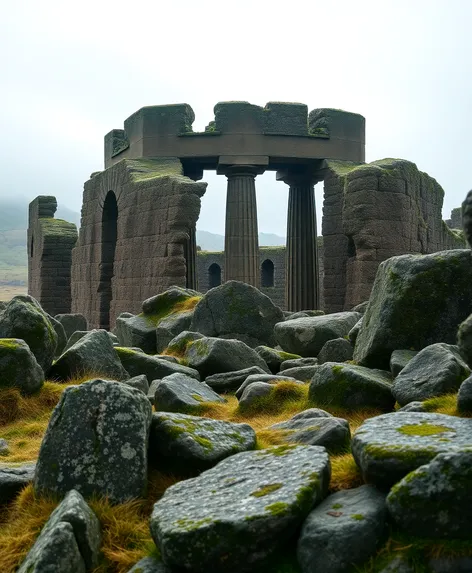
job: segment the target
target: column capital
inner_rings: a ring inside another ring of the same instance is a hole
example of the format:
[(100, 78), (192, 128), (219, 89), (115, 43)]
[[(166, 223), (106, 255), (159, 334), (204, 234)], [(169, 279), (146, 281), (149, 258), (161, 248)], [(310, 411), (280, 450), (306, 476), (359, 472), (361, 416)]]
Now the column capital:
[(263, 173), (269, 164), (269, 156), (220, 156), (218, 161), (217, 174), (222, 174), (228, 176), (244, 174), (256, 176)]
[(225, 175), (229, 178), (239, 176), (250, 176), (254, 178), (259, 175), (265, 172), (265, 168), (261, 166), (247, 165), (227, 165), (223, 166), (218, 166), (217, 174), (221, 174)]
[(324, 174), (316, 167), (300, 165), (302, 166), (295, 166), (279, 170), (276, 173), (276, 180), (284, 182), (290, 186), (312, 186), (324, 179)]

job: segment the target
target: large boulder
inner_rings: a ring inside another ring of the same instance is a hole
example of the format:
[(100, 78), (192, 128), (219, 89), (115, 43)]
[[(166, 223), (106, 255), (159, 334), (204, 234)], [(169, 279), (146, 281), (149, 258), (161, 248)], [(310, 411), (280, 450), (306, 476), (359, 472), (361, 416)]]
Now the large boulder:
[(24, 340), (34, 355), (38, 364), (40, 365), (44, 372), (47, 372), (53, 361), (58, 340), (58, 337), (47, 315), (43, 310), (40, 305), (33, 297), (26, 295), (20, 295), (13, 298), (7, 305), (4, 311), (0, 313), (0, 338), (14, 338)]
[(65, 389), (58, 404), (54, 410), (41, 446), (37, 463), (34, 484), (36, 491), (64, 494), (71, 489), (78, 489), (86, 498), (96, 495), (109, 497), (112, 502), (119, 503), (144, 495), (147, 483), (147, 457), (148, 439), (153, 409), (147, 398), (141, 391), (121, 383), (96, 379), (77, 386), (71, 386)]
[(248, 346), (242, 341), (234, 339), (224, 339), (209, 337), (205, 337), (186, 344), (184, 359), (189, 366), (199, 371), (204, 378), (213, 374), (234, 371), (244, 369), (253, 366), (258, 366), (263, 370), (268, 373), (270, 372), (266, 363), (259, 355), (256, 351)]
[(205, 336), (238, 339), (253, 347), (260, 345), (275, 346), (274, 326), (285, 319), (282, 310), (274, 304), (270, 298), (251, 285), (237, 281), (229, 281), (208, 291), (196, 306), (191, 326), (191, 330), (199, 332)]
[(472, 311), (472, 251), (464, 249), (439, 252), (427, 255), (404, 255), (391, 258), (381, 263), (378, 269), (367, 310), (355, 346), (354, 359), (364, 365), (379, 368), (387, 368), (392, 351), (405, 348), (419, 350), (429, 345), (439, 342), (454, 344), (458, 327)]
[(329, 458), (324, 448), (312, 446), (280, 446), (263, 450), (240, 453), (225, 459), (213, 468), (192, 479), (183, 481), (167, 489), (164, 495), (154, 506), (151, 518), (151, 534), (167, 566), (179, 570), (200, 573), (211, 571), (217, 573), (238, 573), (258, 571), (260, 562), (285, 543), (315, 505), (321, 501), (327, 491), (330, 474)]
[(8, 503), (13, 500), (20, 491), (26, 486), (33, 481), (35, 469), (35, 463), (26, 463), (20, 465), (11, 467), (6, 464), (0, 464), (0, 506)]
[(154, 356), (150, 356), (142, 352), (127, 348), (115, 347), (115, 350), (123, 366), (130, 375), (134, 377), (143, 374), (147, 376), (150, 385), (154, 379), (160, 379), (175, 373), (179, 373), (199, 380), (200, 376), (197, 370), (172, 361), (165, 357)]
[(76, 313), (74, 314), (59, 314), (55, 316), (55, 319), (62, 324), (63, 328), (64, 328), (67, 339), (76, 331), (87, 331), (88, 327), (86, 318), (82, 314)]
[(382, 488), (389, 488), (409, 473), (422, 465), (427, 463), (440, 453), (472, 448), (472, 420), (443, 414), (415, 412), (396, 412), (382, 415), (368, 419), (355, 431), (351, 443), (352, 454), (366, 481)]
[(469, 376), (471, 372), (459, 352), (456, 346), (440, 343), (429, 346), (420, 351), (416, 356), (412, 358), (395, 379), (392, 388), (393, 395), (401, 406), (414, 401), (422, 401), (449, 393), (456, 392), (464, 380)]
[[(73, 346), (81, 339), (85, 336), (92, 331), (80, 331), (78, 330), (73, 333), (68, 340), (63, 352), (67, 350)], [(113, 346), (119, 346), (118, 339), (112, 332), (106, 331), (111, 341)]]
[(188, 415), (180, 413), (157, 412), (153, 414), (150, 437), (150, 462), (163, 471), (181, 474), (194, 474), (212, 467), (225, 458), (243, 451), (256, 449), (256, 435), (253, 429), (247, 424), (234, 423)]
[(19, 569), (17, 573), (85, 573), (97, 567), (101, 540), (101, 533), (99, 520), (79, 492), (72, 489), (52, 513), (33, 546)]
[(125, 380), (130, 377), (127, 372), (123, 367), (116, 353), (111, 340), (106, 330), (92, 330), (62, 354), (48, 372), (48, 377), (52, 379), (65, 381), (86, 376), (100, 376), (116, 380)]
[(282, 365), (285, 361), (290, 360), (299, 359), (300, 356), (265, 346), (259, 346), (255, 348), (257, 353), (264, 359), (268, 366), (270, 370), (273, 374), (277, 374), (280, 370)]
[(24, 340), (18, 339), (0, 338), (0, 388), (5, 387), (14, 387), (19, 389), (23, 395), (28, 395), (33, 394), (41, 388), (44, 382), (44, 374), (42, 369), (37, 362), (35, 357)]
[(154, 402), (155, 409), (159, 411), (170, 412), (185, 412), (198, 414), (205, 404), (223, 402), (225, 401), (208, 386), (184, 374), (174, 373), (162, 379), (155, 387)]
[(145, 316), (126, 316), (121, 315), (117, 317), (114, 331), (118, 338), (121, 345), (125, 347), (136, 347), (140, 348), (145, 352), (149, 354), (155, 354), (157, 350), (156, 324)]
[(390, 372), (379, 370), (373, 370), (363, 367), (350, 364), (327, 362), (317, 368), (310, 384), (309, 395), (310, 400), (321, 406), (326, 406), (330, 405), (351, 410), (366, 408), (375, 408), (384, 411), (389, 411), (393, 409), (395, 402), (392, 392), (392, 378)]
[(344, 573), (352, 570), (353, 566), (361, 564), (375, 554), (387, 533), (387, 514), (384, 494), (380, 493), (374, 486), (364, 485), (357, 488), (338, 492), (328, 497), (309, 514), (303, 525), (297, 548), (297, 556), (303, 573)]
[(192, 320), (194, 310), (190, 310), (188, 311), (172, 313), (160, 321), (156, 329), (156, 348), (158, 353), (162, 352), (177, 335), (185, 331), (189, 330)]
[(470, 540), (472, 533), (472, 452), (468, 451), (456, 452), (439, 454), (429, 463), (418, 468), (409, 474), (393, 487), (387, 498), (388, 509), (394, 520), (402, 529), (411, 535), (419, 537), (447, 539), (455, 539), (460, 538)]
[(324, 345), (318, 355), (318, 364), (322, 364), (326, 362), (344, 362), (352, 359), (353, 355), (353, 346), (350, 341), (343, 338), (338, 338), (327, 341)]
[(297, 354), (303, 357), (316, 357), (319, 353), (326, 342), (330, 340), (346, 336), (361, 317), (360, 313), (354, 312), (341, 312), (321, 316), (309, 317), (290, 320), (277, 324), (274, 331), (278, 343), (284, 351)]

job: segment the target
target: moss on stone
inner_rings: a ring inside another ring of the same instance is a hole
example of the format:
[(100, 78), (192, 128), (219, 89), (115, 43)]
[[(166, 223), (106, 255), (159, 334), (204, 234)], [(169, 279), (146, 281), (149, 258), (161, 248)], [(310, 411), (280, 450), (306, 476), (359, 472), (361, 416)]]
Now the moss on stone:
[(418, 436), (428, 436), (440, 434), (446, 432), (454, 432), (455, 430), (451, 428), (444, 426), (425, 423), (421, 423), (419, 424), (405, 425), (397, 429), (399, 432), (407, 435)]
[(297, 445), (292, 445), (289, 444), (285, 445), (281, 445), (270, 448), (269, 449), (261, 450), (259, 455), (265, 455), (284, 456), (291, 451), (298, 447)]
[(11, 338), (0, 338), (0, 348), (2, 348), (12, 350), (19, 348), (20, 346), (17, 339)]
[(282, 487), (283, 487), (283, 484), (279, 483), (275, 483), (273, 484), (269, 484), (265, 486), (263, 486), (257, 490), (251, 493), (250, 495), (254, 497), (263, 497), (278, 490)]
[(335, 510), (340, 509), (344, 506), (343, 505), (338, 503), (336, 503), (332, 505), (331, 508)]
[(281, 516), (285, 515), (289, 513), (290, 508), (288, 504), (283, 502), (276, 502), (274, 503), (269, 505), (265, 507), (265, 510), (269, 512), (274, 516)]
[(364, 520), (365, 519), (363, 515), (361, 514), (352, 514), (350, 517), (355, 520), (360, 521)]

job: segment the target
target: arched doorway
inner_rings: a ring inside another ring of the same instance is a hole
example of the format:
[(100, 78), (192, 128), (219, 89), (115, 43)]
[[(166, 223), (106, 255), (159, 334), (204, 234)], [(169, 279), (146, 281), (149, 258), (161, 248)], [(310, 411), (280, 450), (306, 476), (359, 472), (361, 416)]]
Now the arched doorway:
[(261, 266), (261, 287), (274, 287), (274, 263), (270, 259), (266, 259)]
[(220, 285), (221, 285), (221, 267), (216, 263), (214, 263), (209, 267), (208, 272), (208, 279), (209, 289), (216, 287)]
[(114, 265), (117, 236), (117, 230), (118, 208), (116, 197), (113, 191), (109, 191), (104, 202), (102, 214), (101, 260), (100, 269), (100, 279), (98, 291), (100, 296), (100, 328), (110, 329), (110, 307), (113, 296), (112, 289), (112, 280), (114, 273)]

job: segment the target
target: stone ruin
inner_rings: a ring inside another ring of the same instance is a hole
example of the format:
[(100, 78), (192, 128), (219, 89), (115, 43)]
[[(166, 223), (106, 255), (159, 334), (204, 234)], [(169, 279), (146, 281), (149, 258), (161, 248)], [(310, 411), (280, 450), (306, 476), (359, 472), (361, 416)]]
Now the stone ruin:
[[(244, 102), (219, 102), (215, 107), (215, 119), (201, 132), (193, 132), (194, 111), (187, 104), (144, 107), (125, 120), (124, 129), (114, 129), (105, 136), (105, 171), (94, 173), (84, 185), (81, 226), (77, 240), (74, 225), (54, 219), (55, 198), (39, 197), (31, 203), (28, 235), (29, 255), (29, 292), (52, 314), (71, 312), (85, 314), (91, 327), (111, 328), (121, 312), (139, 312), (141, 301), (174, 285), (205, 291), (221, 281), (237, 280), (259, 287), (283, 308), (292, 311), (322, 307), (327, 313), (347, 309), (368, 299), (379, 262), (397, 254), (427, 253), (464, 246), (463, 234), (442, 222), (441, 214), (444, 192), (437, 182), (408, 161), (389, 159), (365, 164), (365, 119), (360, 115), (332, 109), (316, 109), (310, 112), (304, 104), (269, 102), (264, 108)], [(287, 248), (266, 255), (259, 249), (255, 182), (256, 176), (268, 170), (276, 172), (276, 178), (290, 186), (287, 227)], [(206, 183), (200, 181), (208, 168), (228, 177), (224, 254), (197, 253), (195, 231)], [(314, 184), (324, 180), (323, 229), (322, 247), (317, 248)]]

